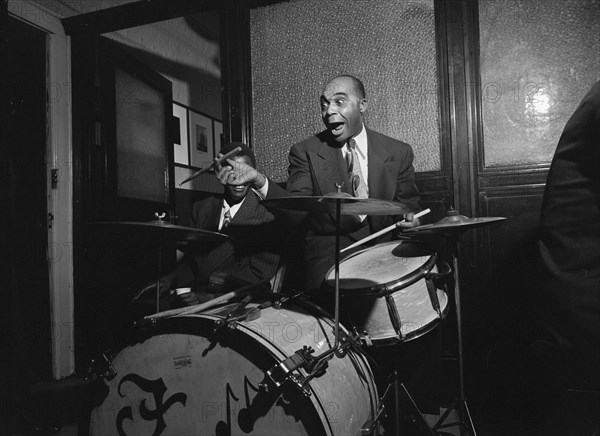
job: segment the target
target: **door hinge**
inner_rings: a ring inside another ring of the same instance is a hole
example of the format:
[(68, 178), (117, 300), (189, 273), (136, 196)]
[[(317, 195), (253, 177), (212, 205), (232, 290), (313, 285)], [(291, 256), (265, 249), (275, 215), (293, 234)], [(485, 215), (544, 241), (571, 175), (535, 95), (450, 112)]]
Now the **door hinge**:
[(53, 226), (54, 216), (52, 213), (48, 213), (48, 228), (51, 229), (52, 229)]
[(57, 189), (58, 184), (59, 170), (60, 169), (51, 169), (51, 189)]

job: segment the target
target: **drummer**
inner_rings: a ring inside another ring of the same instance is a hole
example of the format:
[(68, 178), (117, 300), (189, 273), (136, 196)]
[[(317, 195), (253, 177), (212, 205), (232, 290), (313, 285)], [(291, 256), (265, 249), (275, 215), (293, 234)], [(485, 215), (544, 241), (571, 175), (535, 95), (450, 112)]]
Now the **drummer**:
[[(410, 145), (367, 128), (364, 122), (364, 115), (368, 107), (364, 85), (358, 78), (350, 75), (343, 75), (334, 78), (325, 86), (320, 97), (321, 118), (325, 126), (325, 130), (292, 146), (289, 157), (287, 192), (254, 169), (239, 165), (224, 167), (217, 174), (222, 183), (234, 180), (250, 182), (263, 198), (277, 198), (291, 195), (319, 196), (336, 191), (336, 184), (342, 184), (342, 191), (360, 197), (401, 202), (407, 206), (408, 213), (404, 216), (341, 216), (341, 249), (404, 218), (406, 222), (399, 225), (400, 229), (419, 225), (419, 219), (413, 219), (414, 212), (420, 211), (418, 190), (415, 185), (415, 171), (413, 165), (413, 152)], [(306, 271), (305, 292), (314, 296), (318, 295), (327, 271), (333, 266), (335, 257), (335, 224), (333, 216), (309, 214), (302, 219), (306, 245), (304, 252)], [(388, 239), (394, 235), (388, 234), (376, 242)]]
[[(274, 215), (259, 203), (260, 198), (251, 188), (250, 183), (242, 183), (231, 180), (223, 184), (224, 190), (223, 195), (214, 195), (194, 203), (192, 210), (192, 221), (195, 227), (205, 230), (223, 233), (233, 238), (224, 243), (219, 242), (215, 244), (203, 243), (195, 250), (186, 253), (177, 267), (171, 272), (160, 279), (160, 294), (163, 295), (172, 290), (171, 301), (163, 301), (164, 305), (163, 310), (172, 305), (191, 305), (209, 300), (222, 293), (237, 289), (245, 285), (263, 283), (268, 287), (268, 282), (275, 274), (279, 265), (282, 240), (280, 223), (274, 219)], [(231, 162), (252, 168), (256, 168), (256, 159), (251, 149), (244, 144), (232, 142), (224, 145), (220, 151), (223, 155), (240, 146), (241, 150), (232, 158)], [(144, 294), (150, 295), (156, 286), (155, 282), (149, 284), (141, 290), (136, 298)], [(173, 290), (191, 286), (191, 292), (179, 293)]]

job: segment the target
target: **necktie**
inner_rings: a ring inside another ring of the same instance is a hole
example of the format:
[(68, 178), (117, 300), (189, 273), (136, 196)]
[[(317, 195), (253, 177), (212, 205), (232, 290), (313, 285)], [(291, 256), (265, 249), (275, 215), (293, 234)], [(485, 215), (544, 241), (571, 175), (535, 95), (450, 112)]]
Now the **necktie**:
[(223, 218), (223, 222), (221, 228), (221, 230), (224, 230), (229, 224), (231, 220), (230, 208), (224, 214)]
[(347, 157), (349, 176), (351, 183), (352, 191), (353, 195), (359, 198), (368, 198), (368, 187), (366, 182), (363, 177), (359, 160), (356, 148), (356, 142), (354, 139), (350, 139), (347, 144), (349, 151)]

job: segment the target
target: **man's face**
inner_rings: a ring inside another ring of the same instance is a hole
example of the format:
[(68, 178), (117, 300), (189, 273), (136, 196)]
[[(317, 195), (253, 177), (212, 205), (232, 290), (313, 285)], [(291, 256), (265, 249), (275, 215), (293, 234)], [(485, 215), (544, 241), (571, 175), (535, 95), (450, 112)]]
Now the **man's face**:
[[(251, 184), (249, 182), (241, 185), (227, 184), (225, 187), (225, 196), (227, 200), (230, 205), (236, 204), (242, 201), (248, 193), (251, 188)], [(250, 166), (252, 166), (250, 159), (246, 156), (235, 156), (231, 159), (237, 162), (244, 163)]]
[(343, 144), (350, 138), (355, 136), (361, 131), (362, 125), (362, 113), (367, 109), (367, 103), (365, 99), (358, 96), (353, 83), (351, 79), (346, 77), (338, 77), (327, 84), (321, 96), (320, 101), (321, 113), (322, 119), (327, 129), (338, 143)]

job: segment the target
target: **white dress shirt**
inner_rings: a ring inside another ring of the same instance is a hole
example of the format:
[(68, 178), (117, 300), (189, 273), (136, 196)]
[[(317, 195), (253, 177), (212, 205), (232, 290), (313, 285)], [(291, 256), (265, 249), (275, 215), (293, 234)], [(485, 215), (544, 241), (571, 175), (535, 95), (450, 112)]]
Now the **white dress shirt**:
[(222, 230), (224, 218), (225, 214), (229, 211), (230, 217), (230, 222), (234, 217), (237, 212), (238, 211), (245, 200), (245, 197), (242, 201), (232, 206), (229, 205), (226, 200), (223, 200), (223, 201), (220, 218), (218, 227), (219, 231)]

